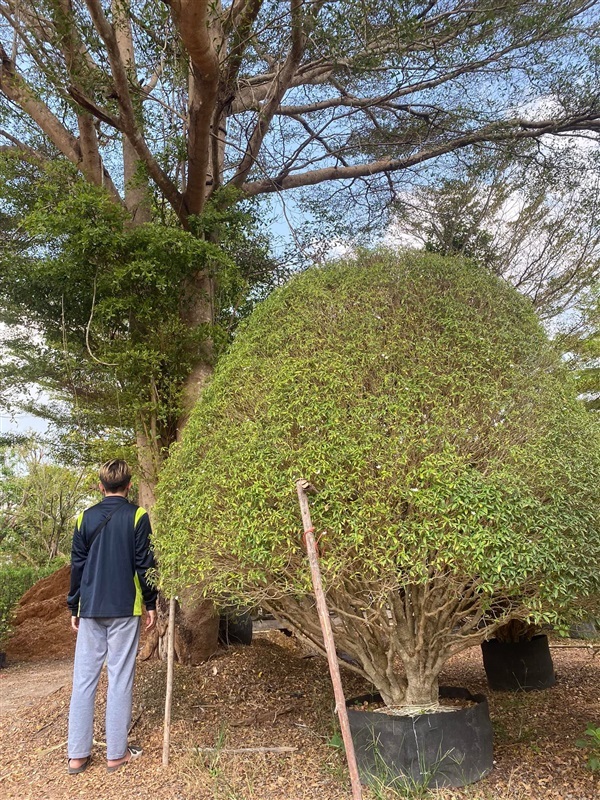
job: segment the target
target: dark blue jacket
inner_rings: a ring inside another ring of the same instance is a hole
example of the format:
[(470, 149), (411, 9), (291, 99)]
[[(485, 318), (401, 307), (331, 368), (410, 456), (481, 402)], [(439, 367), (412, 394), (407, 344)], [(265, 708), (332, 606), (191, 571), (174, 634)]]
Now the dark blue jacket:
[[(121, 496), (110, 495), (78, 516), (74, 532), (71, 557), (71, 582), (67, 603), (73, 615), (84, 617), (121, 617), (142, 615), (142, 599), (147, 610), (155, 609), (157, 592), (146, 580), (146, 572), (155, 566), (154, 558), (150, 543), (151, 527), (147, 512)], [(90, 545), (90, 539), (97, 527), (114, 510), (113, 515)]]

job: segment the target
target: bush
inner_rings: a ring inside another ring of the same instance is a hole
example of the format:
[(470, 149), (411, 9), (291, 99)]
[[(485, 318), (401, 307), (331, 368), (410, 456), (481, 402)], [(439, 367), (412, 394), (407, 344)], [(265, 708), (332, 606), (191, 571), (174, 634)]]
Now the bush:
[(311, 510), (323, 547), (321, 563), (338, 646), (358, 662), (357, 670), (375, 684), (388, 704), (424, 705), (437, 700), (437, 676), (449, 656), (484, 639), (513, 618), (556, 622), (577, 597), (584, 606), (597, 598), (600, 579), (600, 449), (597, 425), (577, 400), (569, 378), (526, 300), (490, 273), (465, 261), (412, 253), (400, 256), (383, 252), (305, 272), (258, 307), (217, 370), (164, 471), (156, 514), (156, 540), (165, 586), (203, 584), (205, 593), (228, 603), (261, 604), (323, 647), (303, 548), (294, 480), (305, 477), (319, 489)]
[(13, 567), (4, 565), (0, 567), (0, 643), (4, 640), (10, 631), (10, 620), (13, 611), (23, 594), (39, 580), (55, 571), (56, 565), (50, 565), (42, 568), (34, 567)]

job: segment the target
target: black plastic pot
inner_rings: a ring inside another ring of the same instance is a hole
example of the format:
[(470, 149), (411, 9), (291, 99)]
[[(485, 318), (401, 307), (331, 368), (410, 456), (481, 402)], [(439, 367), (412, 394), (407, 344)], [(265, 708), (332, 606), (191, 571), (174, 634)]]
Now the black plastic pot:
[(491, 771), (493, 763), (493, 735), (487, 700), (483, 695), (472, 695), (468, 690), (454, 687), (440, 687), (440, 700), (447, 698), (469, 700), (476, 705), (445, 712), (428, 712), (412, 716), (401, 716), (352, 708), (353, 704), (380, 700), (379, 695), (370, 695), (349, 701), (348, 715), (361, 781), (367, 784), (414, 788), (419, 787), (461, 787), (478, 781)]
[(587, 621), (582, 621), (572, 625), (569, 630), (569, 637), (572, 639), (592, 640), (600, 637), (600, 626), (594, 621), (591, 620)]
[(250, 611), (243, 611), (243, 612), (223, 614), (220, 618), (219, 623), (219, 639), (224, 645), (237, 644), (250, 645), (253, 637), (253, 626)]
[(485, 641), (481, 645), (484, 665), (489, 687), (497, 691), (529, 691), (549, 688), (557, 682), (546, 634), (539, 634), (528, 640), (523, 640), (515, 643), (503, 642), (493, 639)]
[(0, 669), (5, 668), (6, 666), (6, 655), (4, 652), (0, 652)]

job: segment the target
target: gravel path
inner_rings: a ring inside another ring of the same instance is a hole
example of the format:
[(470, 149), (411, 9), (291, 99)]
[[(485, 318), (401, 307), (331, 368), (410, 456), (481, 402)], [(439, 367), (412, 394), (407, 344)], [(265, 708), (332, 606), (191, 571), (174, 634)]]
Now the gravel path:
[(0, 670), (0, 717), (12, 714), (43, 699), (71, 683), (73, 663), (71, 658), (61, 660), (32, 663), (23, 663)]

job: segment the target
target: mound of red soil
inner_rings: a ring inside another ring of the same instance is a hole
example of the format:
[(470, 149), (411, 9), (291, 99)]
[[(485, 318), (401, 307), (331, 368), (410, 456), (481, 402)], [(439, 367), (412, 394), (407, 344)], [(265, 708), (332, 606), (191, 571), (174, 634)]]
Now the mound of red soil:
[[(8, 663), (54, 659), (73, 656), (76, 642), (76, 635), (72, 629), (70, 622), (71, 617), (66, 601), (70, 585), (70, 566), (66, 565), (56, 572), (34, 584), (22, 597), (16, 609), (12, 627), (13, 629), (4, 649)], [(141, 645), (145, 644), (146, 636), (142, 626)], [(149, 657), (150, 651), (144, 657)]]
[(70, 626), (70, 613), (65, 602), (70, 583), (70, 566), (66, 565), (55, 573), (39, 581), (23, 595), (16, 610), (12, 633), (5, 647), (8, 662), (29, 661), (72, 656), (76, 638)]

